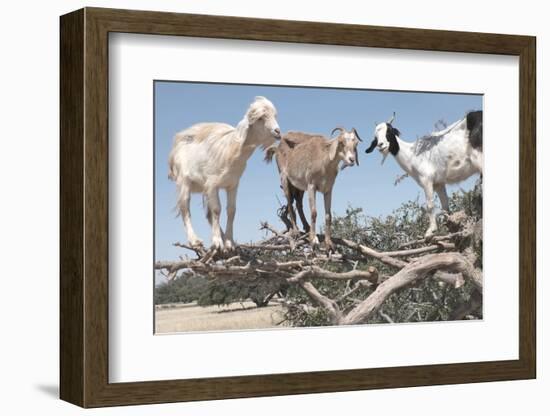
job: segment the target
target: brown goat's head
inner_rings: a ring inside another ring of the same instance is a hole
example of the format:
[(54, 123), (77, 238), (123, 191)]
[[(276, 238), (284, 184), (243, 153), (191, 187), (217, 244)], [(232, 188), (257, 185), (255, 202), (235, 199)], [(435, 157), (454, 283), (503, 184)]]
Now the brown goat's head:
[(342, 169), (351, 166), (355, 164), (359, 165), (359, 161), (357, 147), (360, 141), (362, 141), (354, 127), (349, 131), (348, 131), (342, 127), (336, 127), (331, 133), (331, 138), (337, 130), (340, 132), (337, 138), (331, 142), (330, 160), (334, 160), (337, 156), (338, 159), (343, 161)]

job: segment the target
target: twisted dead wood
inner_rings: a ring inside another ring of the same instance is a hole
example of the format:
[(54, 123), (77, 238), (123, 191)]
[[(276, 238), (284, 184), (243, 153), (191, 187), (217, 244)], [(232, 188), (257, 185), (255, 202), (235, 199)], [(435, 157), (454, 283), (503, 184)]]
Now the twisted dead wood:
[[(366, 322), (377, 313), (389, 322), (380, 309), (386, 300), (393, 294), (426, 278), (433, 278), (456, 288), (462, 286), (465, 281), (471, 281), (481, 295), (483, 284), (481, 270), (473, 266), (475, 259), (470, 248), (466, 247), (463, 253), (455, 251), (469, 238), (479, 239), (480, 225), (471, 222), (461, 215), (450, 216), (455, 227), (449, 235), (434, 237), (428, 241), (418, 240), (404, 244), (400, 250), (381, 252), (365, 245), (348, 239), (332, 237), (332, 241), (337, 248), (352, 250), (356, 255), (326, 252), (322, 250), (314, 253), (303, 236), (280, 232), (265, 222), (260, 227), (272, 235), (259, 242), (240, 245), (232, 254), (176, 243), (174, 245), (193, 251), (196, 259), (182, 259), (178, 261), (157, 261), (154, 268), (166, 272), (167, 278), (174, 279), (180, 271), (185, 275), (197, 273), (213, 279), (261, 278), (270, 279), (274, 278), (285, 279), (287, 283), (297, 285), (306, 293), (313, 303), (326, 310), (333, 324), (353, 325)], [(318, 279), (348, 281), (346, 292), (337, 299), (332, 299), (321, 293), (312, 282)], [(358, 262), (367, 263), (373, 258), (397, 270), (393, 276), (380, 276), (377, 268), (371, 265), (365, 270), (357, 269)], [(480, 305), (480, 295), (476, 295), (470, 303), (456, 310), (452, 316), (460, 319)], [(263, 260), (258, 256), (263, 251), (284, 257), (291, 255), (293, 259), (282, 261), (275, 259)], [(363, 288), (375, 289), (363, 300), (351, 298)], [(354, 265), (352, 270), (338, 272), (326, 269), (334, 265)], [(424, 244), (428, 244), (422, 247), (404, 248)], [(353, 307), (349, 310), (349, 303), (351, 299)]]

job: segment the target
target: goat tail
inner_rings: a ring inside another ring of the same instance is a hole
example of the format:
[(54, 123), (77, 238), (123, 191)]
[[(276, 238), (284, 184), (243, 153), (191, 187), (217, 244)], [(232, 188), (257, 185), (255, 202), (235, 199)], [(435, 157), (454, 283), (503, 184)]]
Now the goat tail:
[(173, 180), (171, 181), (176, 181), (178, 174), (177, 164), (175, 162), (173, 152), (171, 152), (169, 157), (168, 166), (168, 179)]
[(265, 150), (264, 161), (267, 163), (271, 163), (274, 156), (277, 150), (278, 145), (272, 145)]
[(168, 179), (169, 179), (173, 181), (176, 181), (177, 175), (177, 173), (174, 166), (172, 164), (169, 166)]
[(194, 136), (190, 129), (188, 129), (183, 131), (176, 133), (173, 139), (173, 144), (172, 149), (169, 155), (168, 163), (169, 167), (168, 178), (176, 182), (179, 174), (178, 164), (176, 160), (176, 156), (178, 152), (184, 144), (193, 142)]

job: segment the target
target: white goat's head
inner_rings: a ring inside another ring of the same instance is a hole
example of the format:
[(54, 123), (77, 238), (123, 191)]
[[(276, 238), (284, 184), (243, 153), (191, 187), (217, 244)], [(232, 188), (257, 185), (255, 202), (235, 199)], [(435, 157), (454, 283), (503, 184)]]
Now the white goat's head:
[(383, 155), (383, 157), (382, 164), (389, 153), (395, 156), (399, 150), (399, 145), (397, 139), (400, 134), (399, 130), (392, 126), (392, 124), (395, 118), (395, 112), (388, 122), (376, 124), (374, 138), (369, 147), (365, 152), (370, 154), (376, 147)]
[(254, 144), (261, 145), (265, 148), (275, 143), (275, 140), (279, 140), (281, 136), (280, 128), (276, 118), (277, 116), (277, 110), (270, 100), (264, 97), (258, 96), (249, 107), (245, 117), (248, 124), (248, 128), (253, 132)]
[(331, 133), (331, 138), (337, 130), (340, 133), (336, 139), (329, 143), (330, 149), (329, 156), (332, 161), (337, 157), (338, 159), (343, 161), (342, 170), (346, 167), (352, 166), (355, 164), (359, 165), (359, 161), (357, 149), (358, 143), (363, 140), (359, 136), (355, 128), (350, 131), (348, 131), (342, 127), (336, 127)]

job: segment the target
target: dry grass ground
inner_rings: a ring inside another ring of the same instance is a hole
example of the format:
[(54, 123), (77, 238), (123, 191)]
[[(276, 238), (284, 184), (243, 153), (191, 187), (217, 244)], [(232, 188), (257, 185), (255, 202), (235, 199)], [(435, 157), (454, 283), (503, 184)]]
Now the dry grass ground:
[(224, 306), (214, 306), (202, 307), (192, 304), (170, 305), (173, 307), (157, 307), (155, 311), (155, 333), (167, 333), (197, 331), (210, 331), (256, 329), (279, 327), (278, 323), (283, 320), (282, 307), (277, 304), (271, 304), (267, 307), (257, 308), (253, 302), (245, 302), (241, 303), (234, 303)]

